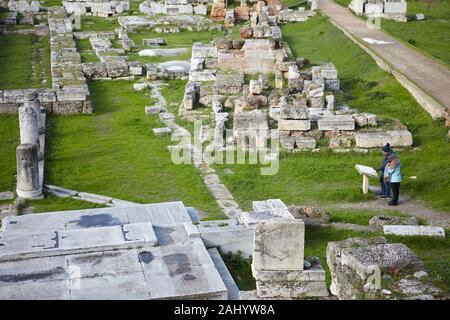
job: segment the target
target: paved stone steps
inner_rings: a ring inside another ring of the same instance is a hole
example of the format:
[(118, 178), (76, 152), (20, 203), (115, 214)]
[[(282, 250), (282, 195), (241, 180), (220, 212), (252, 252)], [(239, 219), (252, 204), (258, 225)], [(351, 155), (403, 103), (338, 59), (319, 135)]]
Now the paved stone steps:
[(36, 234), (59, 230), (67, 230), (104, 227), (130, 224), (135, 223), (150, 222), (155, 226), (167, 226), (187, 222), (191, 222), (191, 218), (182, 202), (167, 202), (165, 203), (149, 204), (124, 207), (119, 207), (79, 210), (44, 213), (19, 216), (12, 216), (6, 217), (3, 221), (0, 236), (18, 234)]
[(14, 234), (2, 233), (0, 237), (0, 262), (45, 257), (101, 251), (109, 251), (113, 250), (138, 248), (146, 246), (153, 246), (157, 244), (157, 239), (151, 223), (148, 222), (144, 223), (137, 223), (115, 226), (84, 229), (60, 230), (39, 234)]

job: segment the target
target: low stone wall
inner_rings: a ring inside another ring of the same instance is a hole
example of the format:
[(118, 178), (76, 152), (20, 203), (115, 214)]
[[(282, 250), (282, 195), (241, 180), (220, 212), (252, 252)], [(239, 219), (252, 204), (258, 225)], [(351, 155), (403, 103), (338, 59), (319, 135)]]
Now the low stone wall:
[(17, 90), (0, 90), (0, 114), (13, 114), (17, 113), (19, 108), (23, 105), (25, 93), (29, 91), (36, 91), (43, 107), (46, 109), (46, 113), (61, 114), (91, 113), (93, 112), (93, 106), (90, 98), (83, 100), (58, 100), (56, 91), (49, 89), (21, 89)]

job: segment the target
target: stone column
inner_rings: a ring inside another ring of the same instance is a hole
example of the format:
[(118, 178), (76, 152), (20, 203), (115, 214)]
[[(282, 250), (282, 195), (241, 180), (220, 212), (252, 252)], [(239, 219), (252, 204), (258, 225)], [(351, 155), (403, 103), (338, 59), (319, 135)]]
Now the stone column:
[(39, 131), (40, 134), (45, 132), (45, 129), (44, 124), (42, 120), (41, 103), (37, 93), (37, 92), (32, 91), (34, 92), (27, 92), (25, 96), (24, 105), (25, 106), (30, 106), (36, 112)]
[(20, 136), (21, 144), (35, 144), (37, 147), (39, 160), (43, 159), (43, 155), (40, 151), (39, 131), (38, 116), (34, 109), (30, 106), (30, 101), (24, 100), (26, 101), (23, 106), (19, 108), (18, 112), (19, 114)]
[(19, 197), (26, 198), (33, 198), (42, 195), (42, 190), (39, 178), (38, 157), (37, 144), (22, 144), (17, 147), (16, 152), (17, 174), (17, 187), (16, 191)]

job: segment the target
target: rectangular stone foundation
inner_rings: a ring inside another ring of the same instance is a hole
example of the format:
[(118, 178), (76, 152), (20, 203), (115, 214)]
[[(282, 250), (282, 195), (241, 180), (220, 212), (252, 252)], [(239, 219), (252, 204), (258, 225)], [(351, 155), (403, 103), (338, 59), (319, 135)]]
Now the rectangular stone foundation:
[(281, 271), (257, 271), (252, 267), (252, 273), (256, 280), (257, 292), (259, 297), (264, 298), (291, 298), (314, 297), (323, 297), (329, 295), (325, 281), (325, 272), (320, 264), (315, 264), (309, 270), (295, 271), (291, 270)]

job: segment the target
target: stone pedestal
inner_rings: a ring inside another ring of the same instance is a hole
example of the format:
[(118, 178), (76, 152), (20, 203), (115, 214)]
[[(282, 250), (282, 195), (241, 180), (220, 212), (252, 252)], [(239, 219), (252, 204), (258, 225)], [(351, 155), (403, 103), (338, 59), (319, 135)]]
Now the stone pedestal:
[(305, 227), (303, 221), (290, 219), (276, 219), (260, 223), (255, 227), (252, 270), (252, 274), (256, 280), (257, 292), (260, 297), (267, 298), (279, 297), (280, 298), (292, 298), (326, 296), (328, 293), (325, 282), (325, 273), (320, 265), (319, 261), (315, 261), (307, 270), (304, 270), (304, 233)]
[(39, 179), (38, 158), (38, 152), (36, 144), (22, 144), (17, 147), (16, 151), (17, 173), (17, 188), (16, 190), (19, 197), (26, 198), (33, 198), (38, 197), (42, 195), (42, 190)]

